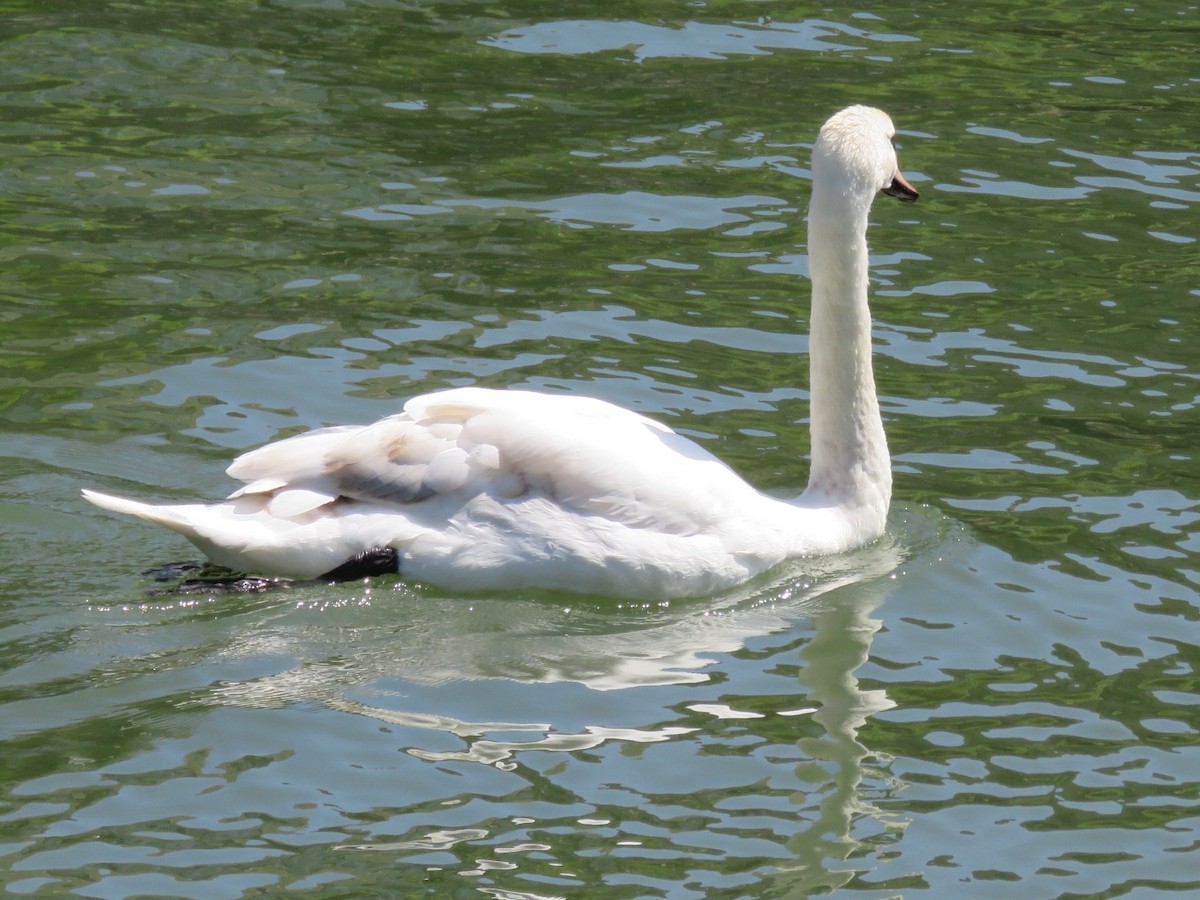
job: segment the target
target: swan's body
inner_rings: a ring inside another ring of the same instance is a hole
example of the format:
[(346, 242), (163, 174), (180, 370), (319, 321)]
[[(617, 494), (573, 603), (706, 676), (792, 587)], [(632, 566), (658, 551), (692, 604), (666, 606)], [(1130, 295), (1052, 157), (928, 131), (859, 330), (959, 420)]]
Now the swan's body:
[(371, 548), (391, 548), (404, 576), (460, 590), (538, 587), (642, 597), (672, 597), (702, 594), (732, 586), (791, 557), (842, 552), (872, 541), (883, 533), (891, 494), (890, 462), (872, 375), (865, 232), (871, 201), (881, 189), (911, 201), (917, 195), (897, 171), (891, 120), (879, 110), (850, 106), (827, 121), (814, 148), (809, 248), (813, 293), (810, 341), (812, 464), (808, 489), (792, 503), (760, 493), (704, 449), (655, 421), (597, 399), (472, 388), (443, 391), (410, 399), (402, 413), (369, 425), (315, 430), (244, 454), (227, 471), (246, 484), (222, 504), (156, 506), (85, 490), (84, 497), (99, 506), (159, 523), (184, 535), (217, 564), (258, 574), (303, 578), (321, 576)]

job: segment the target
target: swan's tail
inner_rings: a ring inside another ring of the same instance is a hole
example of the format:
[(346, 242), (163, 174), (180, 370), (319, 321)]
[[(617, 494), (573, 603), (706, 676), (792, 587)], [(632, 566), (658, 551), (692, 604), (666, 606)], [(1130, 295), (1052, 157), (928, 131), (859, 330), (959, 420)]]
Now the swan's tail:
[(335, 569), (365, 550), (390, 546), (389, 533), (384, 533), (377, 543), (343, 535), (339, 517), (317, 517), (311, 521), (293, 521), (272, 515), (254, 496), (210, 505), (199, 504), (155, 505), (85, 489), (81, 493), (87, 501), (106, 510), (132, 516), (167, 528), (181, 535), (203, 552), (210, 562), (236, 571), (296, 578), (313, 578)]
[(273, 569), (279, 568), (278, 564), (270, 566), (271, 556), (287, 545), (276, 540), (270, 530), (254, 526), (262, 524), (252, 520), (238, 524), (234, 519), (231, 504), (204, 505), (200, 504), (166, 505), (160, 506), (84, 489), (81, 496), (91, 503), (106, 510), (129, 515), (163, 526), (181, 535), (203, 552), (210, 562), (239, 571), (257, 571), (265, 568), (262, 563)]
[(83, 488), (81, 492), (84, 499), (101, 508), (115, 512), (134, 516), (153, 523), (161, 525), (189, 537), (195, 534), (195, 524), (184, 511), (186, 507), (159, 506), (110, 495)]

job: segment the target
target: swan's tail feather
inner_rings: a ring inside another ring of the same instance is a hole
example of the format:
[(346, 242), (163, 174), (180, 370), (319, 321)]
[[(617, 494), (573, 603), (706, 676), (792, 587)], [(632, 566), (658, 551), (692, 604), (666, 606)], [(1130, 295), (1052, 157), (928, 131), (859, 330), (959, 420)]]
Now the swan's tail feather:
[(192, 535), (195, 531), (195, 526), (191, 519), (183, 513), (181, 507), (158, 506), (83, 488), (81, 492), (84, 499), (101, 508), (118, 513), (130, 515), (168, 528), (184, 535)]
[(246, 530), (236, 528), (229, 515), (230, 508), (228, 504), (209, 506), (194, 504), (160, 506), (84, 489), (82, 493), (84, 499), (101, 508), (118, 513), (129, 515), (163, 526), (181, 535), (201, 550), (212, 563), (238, 571), (259, 569), (257, 554), (266, 551), (266, 556), (270, 557), (270, 551), (279, 549), (277, 545), (260, 539), (256, 546), (252, 535), (247, 535)]
[[(199, 504), (155, 505), (86, 489), (81, 492), (87, 501), (106, 510), (135, 517), (170, 529), (188, 540), (203, 552), (210, 562), (240, 572), (296, 578), (314, 578), (345, 564), (365, 547), (389, 548), (391, 535), (384, 533), (377, 542), (373, 535), (366, 541), (343, 535), (338, 516), (317, 516), (310, 521), (295, 521), (274, 516), (256, 495), (210, 505)], [(398, 560), (371, 563), (381, 570), (395, 571)]]

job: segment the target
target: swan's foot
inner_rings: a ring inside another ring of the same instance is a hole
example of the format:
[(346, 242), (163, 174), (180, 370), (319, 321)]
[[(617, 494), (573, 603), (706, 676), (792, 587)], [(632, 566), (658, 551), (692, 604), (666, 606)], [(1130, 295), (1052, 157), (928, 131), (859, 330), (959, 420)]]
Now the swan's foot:
[(397, 574), (400, 569), (400, 555), (393, 547), (376, 547), (360, 552), (346, 562), (314, 580), (321, 582), (334, 582), (355, 581), (363, 578), (386, 574)]
[(141, 575), (150, 577), (159, 582), (175, 581), (211, 568), (208, 564), (202, 561), (191, 560), (168, 563), (142, 572)]
[(269, 578), (254, 576), (235, 576), (224, 577), (206, 577), (186, 579), (174, 587), (158, 593), (171, 594), (183, 594), (212, 593), (216, 594), (231, 593), (255, 593), (278, 589), (287, 589), (303, 583), (284, 578)]
[(299, 580), (242, 575), (201, 562), (185, 561), (166, 564), (142, 573), (160, 582), (182, 580), (171, 588), (153, 592), (157, 594), (238, 593), (258, 593), (270, 590), (287, 589), (299, 586), (357, 581), (368, 577), (399, 573), (400, 555), (394, 548), (382, 547), (369, 549), (356, 555), (346, 562), (314, 579)]
[(296, 583), (288, 579), (238, 575), (229, 570), (201, 561), (179, 561), (165, 564), (141, 573), (159, 582), (179, 581), (174, 586), (150, 592), (154, 595), (170, 595), (206, 593), (243, 593), (258, 592), (278, 588), (287, 588)]

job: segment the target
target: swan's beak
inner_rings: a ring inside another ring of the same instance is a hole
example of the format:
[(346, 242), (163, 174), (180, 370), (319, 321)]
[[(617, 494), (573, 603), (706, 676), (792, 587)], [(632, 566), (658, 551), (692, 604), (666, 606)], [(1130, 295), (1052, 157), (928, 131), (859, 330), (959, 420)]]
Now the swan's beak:
[(883, 193), (908, 203), (915, 202), (918, 198), (919, 194), (904, 177), (898, 170), (894, 175), (893, 179), (890, 184), (882, 189)]

